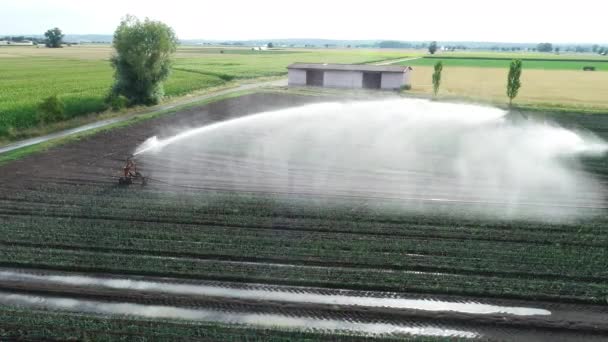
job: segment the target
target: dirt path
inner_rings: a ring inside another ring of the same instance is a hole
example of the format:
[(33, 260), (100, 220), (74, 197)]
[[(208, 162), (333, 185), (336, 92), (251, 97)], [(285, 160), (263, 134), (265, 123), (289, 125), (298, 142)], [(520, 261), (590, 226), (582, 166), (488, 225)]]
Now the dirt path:
[(95, 122), (78, 127), (46, 135), (20, 141), (4, 146), (0, 147), (0, 154), (12, 151), (52, 140), (95, 129), (130, 120), (142, 115), (168, 110), (184, 105), (212, 98), (237, 92), (265, 87), (272, 86), (279, 86), (286, 85), (286, 79), (281, 80), (262, 82), (241, 85), (237, 87), (219, 91), (203, 95), (177, 101), (170, 104), (160, 105), (153, 107), (148, 111), (128, 115)]
[(375, 64), (377, 65), (389, 65), (401, 62), (415, 60), (422, 58), (423, 57), (415, 57), (413, 58), (406, 58), (393, 60), (385, 61)]

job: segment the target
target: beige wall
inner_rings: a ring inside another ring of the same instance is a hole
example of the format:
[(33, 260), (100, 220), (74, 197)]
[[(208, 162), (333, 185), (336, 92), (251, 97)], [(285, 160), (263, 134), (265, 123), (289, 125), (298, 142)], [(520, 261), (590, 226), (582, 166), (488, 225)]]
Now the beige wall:
[(362, 88), (362, 84), (363, 78), (362, 73), (357, 71), (334, 71), (329, 70), (325, 71), (324, 85), (325, 87), (342, 88)]
[(382, 73), (381, 86), (382, 89), (400, 89), (404, 85), (409, 84), (405, 82), (409, 79), (406, 74), (402, 73), (390, 73), (386, 72)]
[(288, 69), (288, 85), (295, 86), (301, 86), (306, 85), (306, 72), (305, 70), (295, 69)]

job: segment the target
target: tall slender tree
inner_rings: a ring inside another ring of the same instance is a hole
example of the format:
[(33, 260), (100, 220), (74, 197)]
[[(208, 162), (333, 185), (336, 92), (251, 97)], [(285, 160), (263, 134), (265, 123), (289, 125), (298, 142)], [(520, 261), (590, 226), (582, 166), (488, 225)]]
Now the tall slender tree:
[(521, 82), (520, 79), (522, 71), (522, 60), (516, 59), (511, 62), (509, 71), (508, 76), (507, 91), (507, 95), (509, 98), (509, 106), (512, 106), (513, 99), (518, 95), (519, 90), (521, 86)]
[(441, 77), (443, 66), (442, 62), (438, 61), (435, 65), (434, 68), (434, 72), (432, 76), (433, 90), (434, 96), (437, 97), (441, 82)]

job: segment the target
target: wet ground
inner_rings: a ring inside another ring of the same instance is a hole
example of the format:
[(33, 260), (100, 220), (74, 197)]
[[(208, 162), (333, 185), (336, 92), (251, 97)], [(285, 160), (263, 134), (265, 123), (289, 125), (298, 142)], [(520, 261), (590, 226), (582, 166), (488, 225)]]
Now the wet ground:
[[(494, 297), (427, 294), (423, 292), (373, 291), (253, 283), (245, 281), (220, 282), (198, 277), (167, 278), (124, 274), (61, 271), (72, 267), (69, 262), (49, 262), (44, 269), (35, 268), (45, 262), (28, 264), (15, 256), (15, 260), (0, 262), (0, 303), (8, 306), (109, 315), (123, 314), (157, 319), (177, 319), (283, 327), (304, 330), (314, 328), (329, 332), (340, 330), (379, 336), (426, 336), (500, 340), (533, 341), (606, 340), (608, 336), (608, 307), (580, 302), (519, 300)], [(73, 224), (54, 220), (59, 217), (76, 222), (78, 218), (69, 212), (77, 205), (69, 195), (59, 193), (49, 203), (42, 194), (38, 200), (26, 196), (39, 196), (41, 189), (73, 189), (92, 187), (99, 200), (99, 208), (104, 208), (104, 192), (114, 188), (125, 159), (134, 152), (135, 148), (151, 136), (168, 137), (185, 128), (198, 126), (262, 111), (328, 100), (324, 97), (299, 96), (279, 94), (255, 94), (216, 103), (148, 121), (129, 127), (106, 132), (63, 146), (0, 167), (1, 201), (0, 219), (6, 231), (3, 242), (6, 256), (11, 254), (7, 247), (61, 249), (66, 255), (77, 250), (97, 250), (115, 253), (109, 246), (99, 247), (93, 236), (86, 246), (52, 243), (12, 241), (10, 233), (45, 228), (35, 217), (41, 217), (58, 226)], [(154, 227), (155, 222), (129, 221), (137, 215), (137, 203), (128, 202), (121, 214), (125, 224)], [(87, 229), (96, 230), (104, 220), (120, 221), (120, 217), (89, 218), (87, 208), (78, 208), (78, 214), (89, 220), (82, 224)], [(300, 260), (299, 265), (324, 265), (322, 272), (329, 274), (347, 262)], [(186, 262), (194, 251), (185, 249), (156, 257)], [(151, 182), (149, 193), (180, 192), (177, 186)], [(272, 264), (266, 259), (224, 259), (226, 264)], [(604, 275), (586, 275), (596, 287), (604, 281)], [(561, 283), (560, 274), (545, 274), (548, 282)], [(602, 248), (603, 242), (598, 236), (597, 247), (590, 241), (584, 248)], [(527, 280), (535, 276), (521, 272), (513, 276)], [(236, 184), (249, 190), (256, 191), (255, 184)], [(98, 267), (121, 267), (99, 261)], [(311, 222), (306, 228), (312, 231), (321, 229)], [(570, 277), (576, 281), (588, 279), (576, 274)], [(210, 188), (222, 188), (221, 182), (206, 186)], [(414, 252), (400, 257), (422, 257)], [(294, 267), (288, 261), (276, 267)], [(472, 236), (466, 235), (457, 241), (469, 241)], [(223, 240), (217, 243), (227, 248), (232, 247)], [(237, 190), (232, 182), (225, 190)], [(363, 264), (357, 264), (357, 270), (364, 272)], [(366, 235), (358, 235), (355, 239), (365, 239)], [(542, 239), (534, 243), (542, 246)], [(65, 240), (73, 237), (66, 233)], [(196, 179), (185, 177), (181, 181)], [(550, 231), (548, 235), (562, 233)], [(410, 270), (413, 274), (422, 271)]]

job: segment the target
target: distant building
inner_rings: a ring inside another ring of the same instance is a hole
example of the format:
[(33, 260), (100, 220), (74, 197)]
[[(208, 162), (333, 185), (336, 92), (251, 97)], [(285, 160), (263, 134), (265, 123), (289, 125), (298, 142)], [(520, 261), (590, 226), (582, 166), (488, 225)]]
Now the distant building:
[(17, 42), (11, 42), (11, 45), (28, 46), (31, 46), (35, 44), (33, 42), (28, 40), (23, 40), (25, 41)]
[(35, 44), (31, 41), (27, 40), (20, 41), (18, 42), (14, 41), (11, 41), (1, 40), (0, 43), (0, 45), (5, 45), (24, 46), (30, 46)]
[(402, 88), (411, 86), (411, 74), (413, 69), (407, 66), (385, 65), (381, 66), (377, 65), (324, 64), (306, 63), (295, 63), (288, 66), (288, 84), (291, 86), (317, 86), (335, 88), (352, 88), (398, 90)]

